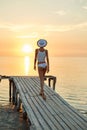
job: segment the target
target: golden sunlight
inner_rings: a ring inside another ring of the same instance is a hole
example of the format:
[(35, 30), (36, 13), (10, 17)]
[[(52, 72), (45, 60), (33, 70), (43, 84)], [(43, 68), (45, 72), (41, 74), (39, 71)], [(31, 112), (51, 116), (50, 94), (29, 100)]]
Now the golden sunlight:
[(24, 60), (25, 62), (24, 61), (25, 65), (25, 74), (28, 75), (29, 74), (30, 64), (30, 57), (29, 56), (25, 56)]
[(29, 53), (33, 52), (33, 47), (29, 44), (25, 44), (22, 49), (23, 52), (25, 53)]

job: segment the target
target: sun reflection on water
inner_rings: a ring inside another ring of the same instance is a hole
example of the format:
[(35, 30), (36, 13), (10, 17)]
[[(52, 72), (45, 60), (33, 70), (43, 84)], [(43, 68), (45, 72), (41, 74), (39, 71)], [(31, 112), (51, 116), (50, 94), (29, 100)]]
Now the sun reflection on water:
[(25, 66), (25, 75), (28, 75), (29, 74), (30, 66), (30, 57), (29, 56), (25, 56), (24, 60)]

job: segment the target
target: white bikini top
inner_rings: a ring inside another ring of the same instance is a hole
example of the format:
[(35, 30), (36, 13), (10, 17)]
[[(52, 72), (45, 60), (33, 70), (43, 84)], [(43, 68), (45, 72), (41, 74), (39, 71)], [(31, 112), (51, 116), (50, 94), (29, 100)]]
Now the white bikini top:
[(38, 50), (38, 52), (37, 56), (38, 62), (45, 62), (46, 52), (45, 50), (43, 51)]

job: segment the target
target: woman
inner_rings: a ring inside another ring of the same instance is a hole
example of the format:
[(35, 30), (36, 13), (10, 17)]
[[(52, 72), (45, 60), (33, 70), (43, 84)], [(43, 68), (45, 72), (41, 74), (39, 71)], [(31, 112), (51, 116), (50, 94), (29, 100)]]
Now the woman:
[(49, 71), (49, 63), (48, 50), (47, 50), (43, 48), (47, 45), (47, 41), (43, 39), (41, 39), (37, 41), (37, 44), (39, 48), (35, 50), (35, 55), (34, 64), (34, 68), (36, 71), (36, 60), (38, 65), (38, 70), (40, 81), (41, 90), (40, 91), (40, 95), (44, 98), (42, 99), (46, 100), (46, 97), (44, 93), (44, 77), (47, 70), (47, 74)]

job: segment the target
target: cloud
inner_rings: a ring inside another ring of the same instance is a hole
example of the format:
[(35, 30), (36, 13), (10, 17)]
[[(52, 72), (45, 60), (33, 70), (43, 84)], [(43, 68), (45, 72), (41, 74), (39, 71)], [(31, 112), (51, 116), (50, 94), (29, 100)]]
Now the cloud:
[(24, 35), (16, 36), (16, 38), (25, 39), (29, 38), (33, 38), (44, 37), (48, 36), (48, 33), (46, 32), (44, 32), (44, 30), (40, 32), (33, 32), (27, 35)]
[(58, 32), (65, 32), (73, 30), (78, 30), (82, 29), (87, 30), (87, 22), (83, 22), (85, 23), (81, 23), (72, 25), (59, 25), (55, 26), (51, 25), (47, 25), (45, 28), (46, 31), (51, 32), (55, 32), (53, 31)]
[(18, 36), (15, 38), (24, 38), (22, 39), (29, 38), (37, 38), (39, 34), (36, 32), (34, 32), (28, 35), (24, 35)]
[(87, 6), (83, 6), (82, 8), (86, 10), (87, 10)]
[(46, 31), (51, 32), (63, 32), (71, 30), (71, 28), (67, 26), (57, 26), (59, 25), (55, 26), (51, 25), (47, 25), (45, 29)]
[(33, 27), (33, 25), (32, 24), (28, 25), (21, 25), (9, 24), (0, 24), (0, 29), (7, 29), (11, 31), (16, 32), (26, 29)]
[(55, 11), (54, 14), (57, 14), (61, 16), (66, 15), (66, 12), (63, 10), (58, 10), (60, 11)]
[(23, 34), (24, 31), (24, 35), (22, 35), (17, 36), (17, 38), (35, 38), (39, 36), (44, 36), (44, 37), (48, 35), (49, 32), (55, 32), (53, 31), (58, 32), (65, 32), (73, 30), (87, 30), (87, 22), (83, 22), (83, 23), (74, 24), (62, 25), (53, 25), (47, 24), (49, 25), (44, 25), (40, 24), (42, 25), (35, 24), (31, 25), (33, 24), (25, 25), (0, 25), (0, 29), (9, 29), (10, 31), (17, 32), (22, 32), (22, 34)]

